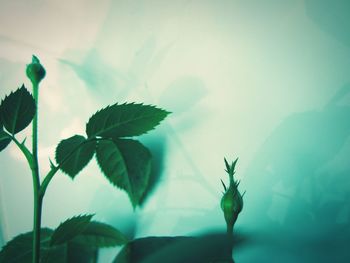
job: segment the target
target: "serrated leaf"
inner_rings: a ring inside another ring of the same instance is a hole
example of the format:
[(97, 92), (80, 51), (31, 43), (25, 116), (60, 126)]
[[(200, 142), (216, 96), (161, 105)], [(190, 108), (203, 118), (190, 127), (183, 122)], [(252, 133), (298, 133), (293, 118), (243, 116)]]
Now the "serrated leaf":
[(69, 219), (59, 225), (56, 229), (52, 235), (50, 243), (51, 246), (55, 245), (59, 245), (67, 242), (71, 240), (75, 237), (80, 234), (86, 229), (90, 222), (93, 216), (94, 215), (81, 215)]
[(89, 120), (86, 126), (86, 133), (89, 138), (99, 136), (97, 137), (113, 138), (137, 136), (145, 133), (155, 128), (155, 127), (170, 113), (154, 106), (132, 103), (116, 104), (107, 107), (95, 113)]
[(9, 135), (4, 131), (3, 131), (1, 127), (0, 130), (0, 152), (6, 148), (11, 141), (11, 139)]
[(98, 142), (96, 153), (97, 161), (101, 169), (104, 174), (112, 184), (126, 191), (128, 194), (134, 208), (135, 207), (140, 204), (140, 201), (148, 186), (151, 169), (151, 154), (147, 148), (137, 141), (129, 139), (120, 139), (116, 140), (102, 140)]
[[(73, 262), (86, 263), (93, 263), (97, 262), (97, 248), (95, 247), (83, 245), (72, 241), (59, 246), (50, 246), (50, 242), (53, 230), (46, 228), (41, 228), (41, 234), (40, 263), (69, 263)], [(5, 245), (0, 253), (0, 263), (25, 263), (32, 262), (32, 257), (33, 231), (19, 235)]]
[(58, 145), (56, 149), (56, 161), (59, 165), (61, 170), (67, 174), (72, 178), (74, 178), (89, 162), (92, 158), (94, 154), (96, 146), (96, 141), (87, 141), (83, 136), (79, 135), (75, 135), (67, 139), (61, 141)]
[(128, 240), (120, 231), (113, 227), (107, 224), (93, 221), (89, 224), (83, 232), (77, 236), (71, 241), (85, 246), (94, 247), (109, 247), (118, 246), (126, 244)]
[(3, 124), (7, 131), (12, 134), (16, 134), (28, 126), (31, 122), (36, 112), (36, 108), (34, 99), (30, 93), (27, 90), (23, 84), (22, 87), (13, 92), (2, 100), (0, 107), (0, 113)]
[[(32, 245), (33, 233), (32, 231), (17, 236), (6, 244), (3, 248), (0, 253), (0, 262), (13, 263), (24, 263), (31, 262), (32, 258)], [(41, 254), (44, 255), (46, 250), (47, 252), (49, 248), (49, 242), (51, 235), (53, 231), (47, 228), (43, 228), (41, 231)]]

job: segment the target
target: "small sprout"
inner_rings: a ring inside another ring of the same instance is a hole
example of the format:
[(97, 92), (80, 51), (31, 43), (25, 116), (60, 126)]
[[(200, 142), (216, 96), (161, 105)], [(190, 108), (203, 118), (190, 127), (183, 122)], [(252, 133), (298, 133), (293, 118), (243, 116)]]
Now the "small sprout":
[(240, 212), (242, 211), (243, 207), (243, 197), (238, 190), (238, 187), (241, 181), (235, 181), (233, 176), (235, 173), (235, 168), (238, 158), (230, 164), (224, 158), (226, 169), (227, 174), (228, 172), (230, 183), (228, 189), (221, 179), (221, 181), (224, 187), (225, 191), (221, 200), (221, 207), (224, 213), (225, 220), (227, 225), (227, 233), (232, 234), (234, 225)]
[(45, 77), (46, 73), (45, 69), (44, 68), (40, 63), (39, 59), (34, 55), (32, 57), (32, 64), (31, 62), (28, 66), (27, 64), (26, 73), (27, 77), (30, 79), (33, 85), (38, 85), (43, 78)]

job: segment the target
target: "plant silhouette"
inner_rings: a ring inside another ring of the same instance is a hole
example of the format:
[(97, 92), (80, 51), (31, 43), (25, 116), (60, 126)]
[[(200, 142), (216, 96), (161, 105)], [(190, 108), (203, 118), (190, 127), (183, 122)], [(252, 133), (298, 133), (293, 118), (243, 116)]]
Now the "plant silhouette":
[[(114, 104), (100, 110), (90, 117), (86, 125), (86, 136), (80, 135), (74, 135), (60, 142), (56, 149), (55, 162), (50, 160), (51, 169), (40, 182), (38, 155), (38, 114), (39, 84), (45, 77), (46, 71), (37, 57), (33, 56), (32, 61), (26, 68), (26, 73), (33, 86), (33, 94), (30, 94), (24, 85), (3, 99), (0, 106), (0, 151), (4, 150), (11, 142), (15, 143), (26, 159), (32, 172), (34, 200), (34, 208), (33, 231), (19, 235), (5, 245), (0, 253), (0, 262), (54, 262), (59, 256), (63, 262), (85, 262), (87, 258), (98, 260), (96, 255), (98, 247), (108, 247), (126, 244), (128, 240), (120, 231), (111, 226), (100, 222), (92, 221), (93, 215), (81, 215), (73, 217), (63, 222), (54, 230), (41, 227), (41, 219), (43, 199), (48, 186), (55, 174), (60, 170), (74, 179), (95, 155), (101, 170), (109, 182), (127, 193), (134, 208), (139, 205), (149, 186), (149, 180), (151, 172), (151, 155), (150, 150), (133, 138), (155, 128), (169, 113), (154, 106), (134, 103)], [(30, 124), (32, 124), (32, 149), (27, 149), (26, 140), (19, 142), (15, 136)]]
[[(164, 151), (163, 147), (149, 147), (156, 152), (156, 163), (152, 162), (150, 150), (134, 138), (153, 130), (170, 113), (155, 106), (136, 103), (112, 104), (98, 111), (89, 118), (86, 125), (85, 135), (76, 134), (59, 142), (56, 148), (55, 161), (50, 160), (50, 170), (42, 180), (39, 173), (38, 150), (38, 111), (39, 85), (46, 75), (46, 71), (37, 57), (33, 55), (32, 62), (27, 66), (26, 73), (33, 85), (33, 95), (28, 91), (24, 85), (4, 98), (0, 105), (0, 151), (4, 151), (10, 143), (14, 143), (25, 157), (32, 173), (34, 201), (33, 231), (18, 235), (6, 244), (0, 252), (0, 262), (11, 262), (16, 263), (25, 262), (42, 263), (61, 262), (98, 262), (98, 249), (104, 247), (125, 246), (113, 261), (118, 263), (137, 262), (163, 262), (166, 257), (168, 262), (232, 262), (232, 247), (236, 239), (232, 237), (234, 224), (243, 207), (243, 200), (238, 188), (239, 182), (235, 181), (234, 176), (237, 159), (229, 165), (225, 158), (226, 171), (230, 177), (228, 187), (222, 182), (225, 191), (220, 204), (227, 224), (227, 233), (208, 233), (194, 237), (148, 237), (131, 240), (113, 226), (93, 220), (94, 214), (84, 214), (75, 216), (64, 221), (55, 229), (42, 227), (41, 220), (44, 197), (52, 178), (60, 171), (74, 180), (95, 155), (99, 168), (109, 182), (126, 193), (134, 209), (142, 204), (150, 191), (159, 179), (159, 172), (161, 168)], [(27, 148), (26, 139), (20, 142), (16, 135), (22, 131), (32, 123), (32, 149)]]

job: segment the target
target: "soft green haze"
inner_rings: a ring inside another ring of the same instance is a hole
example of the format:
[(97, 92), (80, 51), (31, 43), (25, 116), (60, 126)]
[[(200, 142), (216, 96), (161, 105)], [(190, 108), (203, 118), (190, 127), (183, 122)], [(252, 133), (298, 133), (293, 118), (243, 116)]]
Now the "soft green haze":
[[(25, 67), (32, 54), (37, 54), (49, 72), (41, 84), (39, 108), (43, 109), (39, 119), (39, 161), (48, 165), (42, 167), (43, 175), (49, 170), (48, 157), (54, 158), (56, 142), (75, 134), (84, 134), (86, 121), (95, 110), (117, 102), (133, 101), (156, 105), (173, 112), (167, 122), (158, 129), (139, 138), (153, 153), (156, 165), (154, 176), (159, 178), (160, 184), (153, 187), (152, 194), (145, 199), (142, 207), (134, 212), (126, 194), (113, 188), (101, 175), (98, 165), (94, 161), (73, 181), (62, 173), (56, 175), (45, 196), (43, 225), (54, 228), (64, 219), (83, 213), (96, 213), (95, 218), (113, 225), (130, 236), (141, 237), (151, 235), (182, 235), (203, 232), (210, 229), (226, 229), (219, 202), (222, 195), (220, 179), (225, 178), (223, 155), (232, 160), (237, 157), (236, 178), (241, 181), (240, 189), (246, 190), (243, 209), (235, 225), (236, 231), (246, 240), (234, 252), (235, 262), (349, 262), (350, 253), (347, 248), (350, 241), (349, 225), (350, 127), (350, 3), (344, 0), (192, 1), (37, 1), (0, 1), (0, 98), (28, 82), (24, 74)], [(14, 146), (10, 145), (5, 154), (0, 154), (0, 243), (32, 228), (32, 200), (31, 179), (24, 160)], [(101, 262), (110, 261), (117, 251), (104, 250)]]

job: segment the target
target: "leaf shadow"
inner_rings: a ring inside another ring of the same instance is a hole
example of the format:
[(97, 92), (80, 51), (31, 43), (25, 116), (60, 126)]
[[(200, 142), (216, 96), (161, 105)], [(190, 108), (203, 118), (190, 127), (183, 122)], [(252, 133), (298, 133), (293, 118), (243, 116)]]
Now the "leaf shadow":
[(335, 2), (331, 0), (317, 1), (319, 0), (306, 0), (305, 3), (306, 13), (311, 20), (321, 29), (332, 36), (339, 41), (348, 46), (350, 46), (350, 22), (349, 11), (350, 5), (348, 0), (342, 0)]
[(166, 150), (166, 139), (162, 132), (157, 131), (153, 131), (151, 135), (143, 136), (140, 138), (143, 144), (150, 150), (152, 157), (152, 167), (149, 179), (148, 185), (140, 201), (140, 207), (144, 206), (147, 201), (154, 193), (158, 184), (159, 184), (161, 180), (163, 175), (164, 163), (164, 158)]
[(129, 94), (137, 90), (138, 94), (145, 95), (145, 91), (141, 88), (155, 73), (172, 47), (172, 44), (165, 45), (164, 47), (158, 47), (156, 39), (154, 35), (150, 35), (135, 51), (133, 55), (130, 59), (130, 64), (123, 66), (120, 65), (116, 66), (109, 62), (111, 53), (97, 48), (93, 48), (82, 54), (77, 50), (67, 50), (65, 57), (58, 60), (63, 65), (68, 66), (85, 85), (85, 86), (98, 101), (109, 102), (110, 98), (118, 98), (119, 103), (126, 100)]
[(199, 78), (193, 75), (184, 75), (177, 78), (169, 84), (163, 92), (162, 92), (157, 100), (159, 104), (168, 109), (174, 112), (173, 119), (174, 125), (176, 125), (176, 131), (181, 132), (185, 131), (194, 127), (200, 122), (200, 118), (198, 118), (198, 115), (209, 114), (207, 109), (199, 105), (202, 100), (207, 96), (208, 92), (204, 82)]
[[(350, 241), (350, 233), (344, 229), (349, 229), (350, 221), (348, 177), (350, 172), (348, 158), (350, 151), (350, 107), (349, 103), (350, 85), (341, 87), (322, 109), (296, 113), (284, 119), (279, 126), (275, 129), (261, 146), (244, 175), (247, 189), (246, 202), (252, 204), (250, 208), (247, 206), (242, 220), (253, 228), (266, 231), (273, 241), (271, 244), (253, 248), (265, 255), (278, 251), (278, 257), (285, 256), (287, 260), (297, 259), (292, 256), (294, 252), (299, 255), (298, 262), (341, 262), (344, 257), (350, 258), (349, 250), (342, 250), (344, 243)], [(245, 257), (251, 261), (255, 261), (259, 254), (252, 255)]]
[[(194, 236), (154, 236), (139, 238), (132, 241), (122, 249), (113, 262), (116, 263), (132, 263), (141, 262), (146, 263), (169, 262), (176, 263), (189, 262), (193, 263), (197, 262), (203, 263), (222, 262), (234, 262), (232, 258), (231, 240), (226, 233), (215, 231), (205, 231), (207, 232)], [(238, 232), (236, 232), (233, 238), (233, 250), (246, 246), (255, 241), (249, 235)]]

